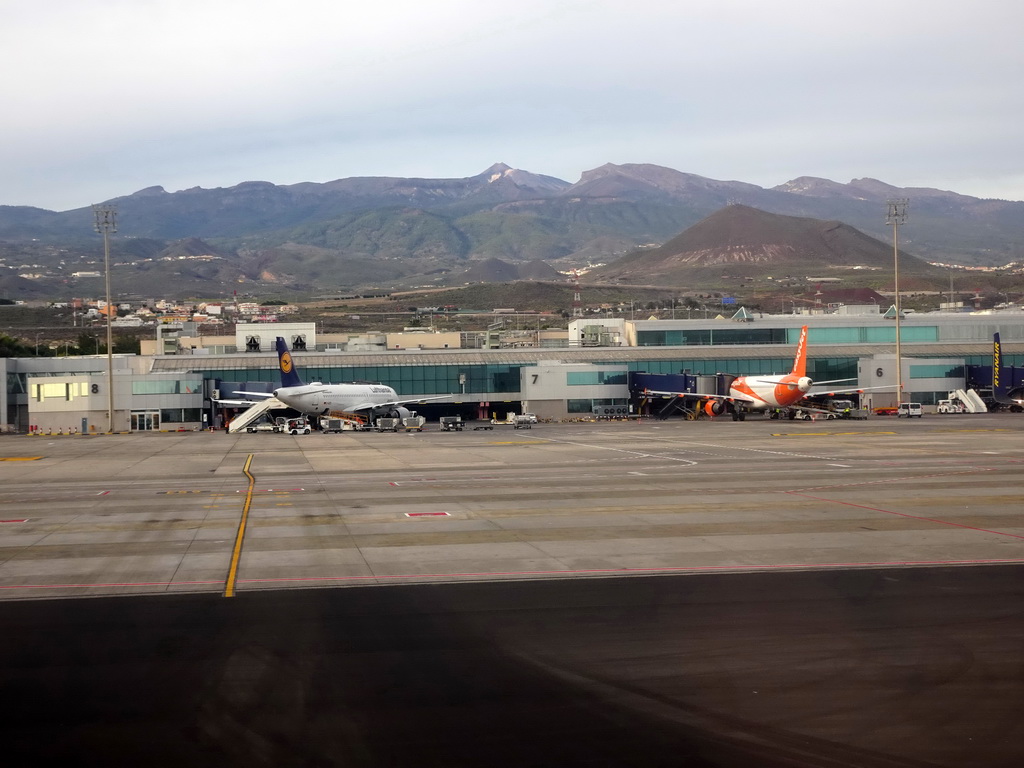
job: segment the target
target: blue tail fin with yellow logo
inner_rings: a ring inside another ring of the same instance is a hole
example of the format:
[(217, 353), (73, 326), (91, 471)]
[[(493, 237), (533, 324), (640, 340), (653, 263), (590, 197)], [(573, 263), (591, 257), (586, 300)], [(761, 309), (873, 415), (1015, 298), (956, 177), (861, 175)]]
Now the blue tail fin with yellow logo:
[(281, 383), (282, 387), (292, 387), (303, 386), (303, 383), (295, 370), (293, 362), (286, 342), (283, 337), (276, 337), (276, 348), (279, 358), (279, 365), (281, 373)]

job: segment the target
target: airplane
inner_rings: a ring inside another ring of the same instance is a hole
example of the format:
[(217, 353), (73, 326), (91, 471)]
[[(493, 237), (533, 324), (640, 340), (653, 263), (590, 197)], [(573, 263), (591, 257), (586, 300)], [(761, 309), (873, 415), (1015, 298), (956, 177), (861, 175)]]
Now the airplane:
[(397, 392), (391, 387), (382, 384), (362, 383), (324, 384), (317, 382), (307, 384), (303, 382), (296, 371), (285, 338), (276, 337), (276, 346), (281, 374), (281, 386), (271, 393), (240, 391), (235, 393), (258, 399), (218, 400), (221, 405), (256, 406), (260, 399), (275, 398), (283, 405), (310, 416), (338, 418), (363, 423), (381, 416), (406, 417), (411, 413), (403, 405), (450, 398), (451, 395), (399, 399)]
[[(743, 420), (747, 411), (773, 411), (777, 409), (796, 409), (816, 413), (826, 413), (822, 409), (798, 405), (807, 396), (846, 393), (861, 393), (868, 389), (892, 389), (892, 387), (857, 388), (842, 390), (831, 389), (812, 392), (813, 380), (806, 375), (807, 340), (808, 326), (802, 326), (791, 373), (778, 375), (739, 376), (732, 381), (727, 395), (703, 393), (659, 391), (647, 389), (643, 393), (651, 395), (672, 396), (703, 401), (703, 409), (710, 417), (729, 412), (734, 420)], [(818, 382), (819, 385), (845, 382), (851, 379)]]

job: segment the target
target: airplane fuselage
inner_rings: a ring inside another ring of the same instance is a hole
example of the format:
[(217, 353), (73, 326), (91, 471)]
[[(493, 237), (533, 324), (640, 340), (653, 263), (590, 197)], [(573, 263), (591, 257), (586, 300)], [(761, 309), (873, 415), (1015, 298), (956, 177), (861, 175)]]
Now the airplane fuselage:
[(743, 403), (747, 410), (759, 410), (788, 407), (800, 401), (811, 388), (813, 383), (809, 377), (792, 374), (784, 375), (754, 376), (741, 376), (734, 380), (730, 387), (730, 396)]
[(339, 415), (365, 409), (374, 405), (392, 402), (397, 399), (397, 393), (390, 386), (371, 384), (308, 384), (295, 387), (281, 387), (274, 391), (274, 396), (288, 407), (306, 414), (324, 416)]

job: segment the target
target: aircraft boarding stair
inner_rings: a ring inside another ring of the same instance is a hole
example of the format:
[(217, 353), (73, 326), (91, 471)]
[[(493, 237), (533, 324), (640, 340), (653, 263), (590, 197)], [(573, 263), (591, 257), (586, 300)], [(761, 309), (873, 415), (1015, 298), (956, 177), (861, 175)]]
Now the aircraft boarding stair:
[(957, 398), (963, 403), (968, 413), (983, 413), (988, 411), (987, 407), (984, 402), (974, 389), (965, 390), (957, 390), (949, 394), (950, 398)]
[(228, 428), (228, 433), (235, 433), (243, 431), (249, 426), (256, 423), (266, 414), (275, 409), (283, 409), (288, 407), (274, 396), (251, 406), (233, 419), (231, 421)]

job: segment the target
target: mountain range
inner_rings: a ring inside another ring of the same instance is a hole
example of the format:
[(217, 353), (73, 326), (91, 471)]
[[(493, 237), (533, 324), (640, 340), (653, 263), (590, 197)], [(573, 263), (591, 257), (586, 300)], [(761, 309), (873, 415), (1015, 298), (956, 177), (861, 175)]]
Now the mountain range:
[[(1024, 259), (1024, 202), (981, 199), (936, 189), (895, 187), (873, 179), (857, 179), (845, 184), (804, 176), (770, 189), (739, 181), (719, 181), (650, 164), (605, 165), (584, 173), (576, 184), (498, 164), (473, 177), (454, 179), (364, 177), (285, 185), (254, 181), (217, 189), (193, 188), (171, 193), (157, 186), (106, 202), (117, 205), (119, 232), (111, 240), (114, 290), (145, 295), (211, 295), (221, 293), (313, 292), (345, 288), (459, 285), (501, 270), (495, 260), (515, 267), (501, 272), (513, 280), (525, 262), (542, 262), (558, 270), (639, 258), (721, 209), (738, 205), (765, 212), (843, 224), (882, 241), (892, 238), (885, 221), (887, 198), (910, 198), (909, 219), (900, 229), (900, 246), (909, 254), (928, 261), (954, 264), (996, 266)], [(102, 263), (102, 250), (89, 207), (61, 212), (21, 206), (0, 207), (0, 295), (19, 296), (96, 293), (96, 278), (72, 276)]]

